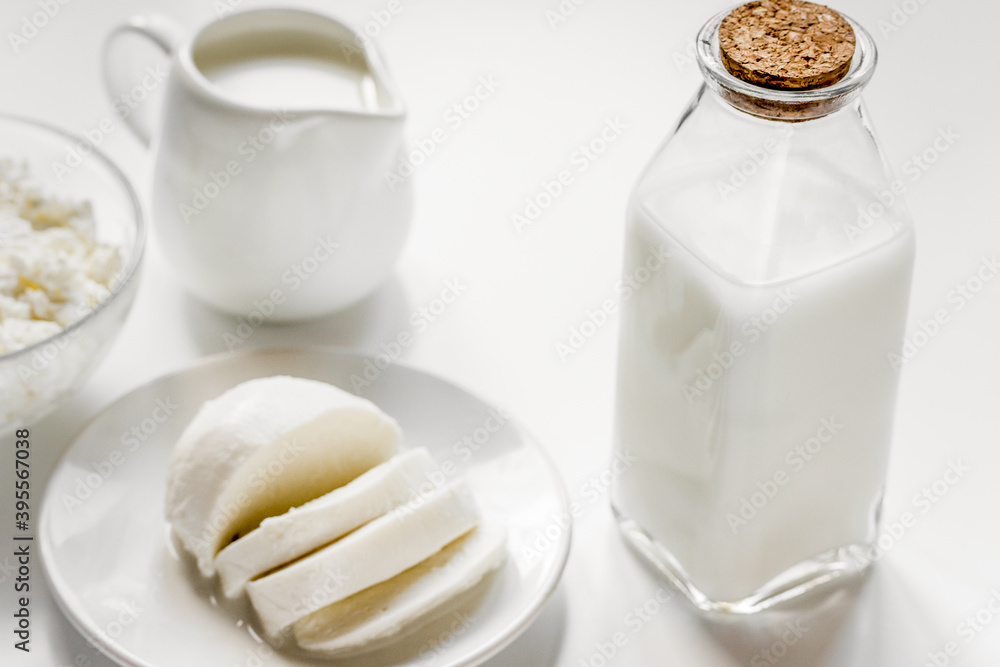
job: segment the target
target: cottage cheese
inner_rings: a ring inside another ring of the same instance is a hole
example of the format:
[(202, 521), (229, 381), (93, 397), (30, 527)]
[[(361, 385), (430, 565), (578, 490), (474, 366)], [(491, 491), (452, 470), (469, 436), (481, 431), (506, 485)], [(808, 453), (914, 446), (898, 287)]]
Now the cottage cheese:
[(24, 170), (9, 161), (0, 163), (0, 354), (12, 352), (51, 337), (81, 318), (111, 294), (121, 273), (123, 262), (122, 249), (98, 241), (95, 224), (89, 202), (67, 202), (42, 193), (28, 184)]

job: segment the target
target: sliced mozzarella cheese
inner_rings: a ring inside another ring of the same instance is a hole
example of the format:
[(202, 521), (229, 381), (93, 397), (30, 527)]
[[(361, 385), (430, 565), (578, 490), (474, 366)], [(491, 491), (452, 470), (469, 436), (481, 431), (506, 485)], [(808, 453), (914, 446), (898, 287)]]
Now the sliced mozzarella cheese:
[(295, 623), (294, 632), (297, 643), (305, 650), (330, 654), (346, 652), (394, 635), (404, 627), (475, 585), (489, 572), (502, 564), (506, 555), (506, 531), (499, 526), (481, 525), (417, 565), (385, 581), (311, 614)]
[(376, 519), (321, 550), (247, 585), (246, 589), (266, 633), (273, 637), (302, 617), (388, 579), (421, 562), (478, 524), (478, 510), (469, 489), (460, 481), (400, 507)]
[(344, 486), (279, 516), (265, 519), (258, 528), (225, 547), (214, 560), (226, 597), (236, 597), (251, 579), (302, 556), (341, 537), (347, 533), (413, 499), (421, 492), (428, 493), (435, 488), (431, 481), (437, 466), (426, 449), (420, 448), (403, 453), (371, 469)]
[(205, 403), (182, 435), (174, 451), (167, 477), (166, 515), (177, 536), (197, 560), (201, 572), (207, 577), (214, 573), (213, 560), (220, 549), (234, 539), (255, 529), (265, 518), (279, 514), (338, 488), (396, 453), (400, 436), (398, 425), (373, 404), (330, 385), (306, 379), (280, 376), (250, 380)]

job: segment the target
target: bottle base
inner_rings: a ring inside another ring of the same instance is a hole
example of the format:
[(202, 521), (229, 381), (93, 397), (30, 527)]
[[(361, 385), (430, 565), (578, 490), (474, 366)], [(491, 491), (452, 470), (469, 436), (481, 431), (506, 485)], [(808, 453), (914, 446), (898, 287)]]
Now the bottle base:
[(742, 599), (725, 601), (712, 599), (698, 588), (672, 554), (634, 521), (612, 506), (615, 517), (625, 541), (636, 555), (669, 582), (701, 612), (743, 615), (757, 613), (778, 604), (798, 597), (817, 588), (842, 582), (866, 575), (873, 561), (865, 555), (871, 550), (868, 544), (852, 544), (825, 552), (797, 564), (768, 581), (749, 596)]

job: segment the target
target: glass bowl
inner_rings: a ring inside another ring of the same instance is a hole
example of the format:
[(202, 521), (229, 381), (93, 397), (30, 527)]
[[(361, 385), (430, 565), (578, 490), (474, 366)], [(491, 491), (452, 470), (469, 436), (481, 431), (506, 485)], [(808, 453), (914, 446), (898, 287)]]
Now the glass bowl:
[(0, 113), (0, 159), (10, 159), (27, 167), (27, 181), (45, 196), (65, 200), (90, 203), (99, 241), (118, 246), (122, 251), (123, 268), (112, 293), (84, 316), (57, 334), (29, 346), (0, 355), (0, 436), (40, 419), (81, 386), (108, 351), (118, 334), (134, 301), (146, 234), (146, 227), (136, 194), (124, 175), (94, 146), (92, 141), (34, 121)]

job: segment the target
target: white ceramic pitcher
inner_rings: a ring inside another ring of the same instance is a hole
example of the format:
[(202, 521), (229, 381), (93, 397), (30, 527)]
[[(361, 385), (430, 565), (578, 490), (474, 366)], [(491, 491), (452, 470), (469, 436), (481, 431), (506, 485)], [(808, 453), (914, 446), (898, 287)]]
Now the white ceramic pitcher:
[[(115, 30), (107, 39), (104, 58), (105, 78), (112, 98), (121, 100), (120, 73), (126, 63), (118, 56), (126, 45), (121, 38), (128, 33), (143, 35), (171, 56), (162, 111), (153, 131), (147, 132), (138, 113), (124, 119), (154, 153), (152, 216), (156, 237), (181, 282), (195, 295), (221, 309), (252, 320), (294, 320), (324, 315), (352, 304), (373, 291), (389, 275), (407, 237), (412, 205), (412, 185), (409, 180), (390, 179), (404, 140), (405, 109), (373, 45), (345, 24), (326, 15), (298, 9), (259, 9), (231, 14), (208, 23), (188, 38), (171, 20), (158, 16), (135, 17)], [(369, 86), (369, 103), (362, 108), (290, 108), (278, 96), (267, 104), (245, 103), (214, 84), (199, 67), (208, 53), (237, 44), (246, 51), (280, 34), (342, 56), (362, 71)]]

